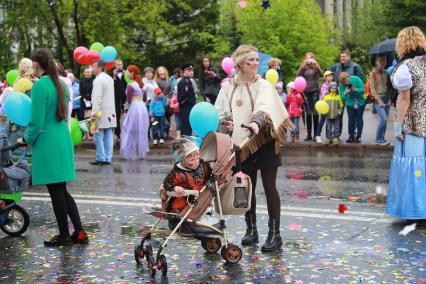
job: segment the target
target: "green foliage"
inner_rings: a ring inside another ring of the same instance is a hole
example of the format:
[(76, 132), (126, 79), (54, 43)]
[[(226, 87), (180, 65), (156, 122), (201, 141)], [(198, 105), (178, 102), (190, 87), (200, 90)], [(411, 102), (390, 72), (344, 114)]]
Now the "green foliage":
[(338, 48), (332, 41), (331, 36), (334, 31), (329, 25), (327, 19), (322, 16), (318, 4), (313, 0), (298, 0), (274, 1), (269, 9), (264, 10), (256, 0), (250, 0), (247, 7), (243, 9), (237, 9), (236, 13), (237, 19), (237, 27), (241, 34), (241, 42), (256, 45), (260, 51), (270, 54), (283, 60), (283, 64), (282, 68), (287, 76), (293, 77), (300, 65), (306, 52), (313, 52), (317, 57), (318, 61), (323, 68), (333, 65), (335, 57), (338, 52)]

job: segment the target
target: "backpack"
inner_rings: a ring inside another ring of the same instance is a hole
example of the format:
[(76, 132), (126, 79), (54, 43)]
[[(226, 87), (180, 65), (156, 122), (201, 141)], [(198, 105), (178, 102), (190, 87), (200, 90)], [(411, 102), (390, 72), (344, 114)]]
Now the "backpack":
[(370, 85), (370, 78), (366, 83), (364, 89), (364, 97), (365, 99), (367, 104), (373, 103), (375, 99), (373, 98), (375, 97), (371, 94)]
[(389, 95), (392, 105), (396, 106), (397, 99), (399, 94), (398, 90), (394, 88), (393, 83), (392, 85), (391, 77), (392, 76), (399, 65), (397, 65), (393, 70), (391, 76), (389, 76), (388, 79), (388, 83), (387, 81)]

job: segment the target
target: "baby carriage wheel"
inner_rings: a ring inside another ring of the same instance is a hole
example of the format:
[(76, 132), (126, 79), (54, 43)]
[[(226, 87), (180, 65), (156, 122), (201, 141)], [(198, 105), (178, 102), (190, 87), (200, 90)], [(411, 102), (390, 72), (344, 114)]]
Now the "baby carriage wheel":
[(145, 256), (144, 251), (141, 245), (139, 245), (135, 247), (134, 251), (134, 255), (137, 266), (143, 265), (142, 264), (143, 260), (144, 256)]
[(235, 264), (239, 262), (241, 260), (242, 256), (242, 252), (241, 248), (233, 244), (229, 243), (227, 247), (222, 247), (221, 254), (225, 261), (230, 264)]
[(201, 240), (201, 244), (204, 250), (209, 253), (216, 253), (221, 247), (221, 242), (219, 238), (210, 238), (206, 239)]
[(167, 275), (168, 267), (166, 258), (164, 254), (161, 254), (159, 257), (158, 261), (157, 262), (157, 267), (162, 270), (162, 275), (165, 276)]
[(0, 227), (2, 231), (9, 235), (13, 237), (19, 236), (24, 233), (27, 229), (29, 225), (29, 216), (27, 212), (23, 208), (16, 204), (14, 205), (13, 205), (8, 213), (6, 223), (2, 226)]
[(153, 250), (151, 245), (149, 244), (148, 243), (145, 247), (144, 253), (147, 261), (147, 265), (149, 272), (150, 276), (153, 278), (155, 277), (156, 273), (155, 263), (153, 255)]

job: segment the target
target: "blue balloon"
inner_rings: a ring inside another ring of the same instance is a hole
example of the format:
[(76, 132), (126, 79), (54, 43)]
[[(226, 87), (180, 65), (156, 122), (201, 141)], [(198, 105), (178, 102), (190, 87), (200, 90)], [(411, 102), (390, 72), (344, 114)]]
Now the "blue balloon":
[(100, 58), (105, 62), (110, 62), (116, 59), (117, 55), (117, 51), (114, 47), (110, 46), (107, 46), (103, 48), (100, 53)]
[(393, 69), (396, 67), (394, 66), (390, 66), (389, 68), (388, 66), (387, 72), (391, 75), (393, 71)]
[(4, 104), (4, 112), (13, 123), (23, 126), (27, 126), (30, 120), (31, 116), (31, 99), (26, 95), (22, 93), (16, 92), (11, 92), (7, 97)]
[(396, 66), (397, 64), (397, 62), (395, 58), (392, 62), (392, 66)]
[(219, 116), (217, 111), (213, 105), (206, 102), (202, 102), (195, 105), (192, 109), (190, 115), (190, 125), (197, 135), (199, 137), (202, 139), (206, 136), (208, 132), (217, 131), (219, 124)]

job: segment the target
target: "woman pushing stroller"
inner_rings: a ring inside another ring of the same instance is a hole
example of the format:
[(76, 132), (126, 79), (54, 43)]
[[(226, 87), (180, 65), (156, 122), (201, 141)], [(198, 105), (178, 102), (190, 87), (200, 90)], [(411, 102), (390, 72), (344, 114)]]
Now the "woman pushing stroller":
[(257, 171), (260, 170), (266, 197), (269, 219), (269, 230), (267, 239), (261, 250), (265, 252), (275, 251), (283, 245), (280, 235), (280, 216), (281, 202), (276, 187), (277, 170), (281, 163), (280, 151), (285, 141), (287, 132), (293, 130), (293, 125), (283, 104), (273, 85), (258, 76), (259, 58), (257, 49), (249, 45), (242, 45), (234, 52), (233, 57), (237, 73), (229, 82), (223, 85), (215, 104), (223, 125), (227, 127), (223, 130), (231, 134), (233, 142), (238, 146), (242, 145), (250, 134), (247, 129), (238, 127), (242, 124), (249, 125), (256, 135), (242, 148), (243, 172), (250, 176), (252, 183), (251, 209), (244, 215), (247, 226), (246, 233), (242, 240), (242, 245), (251, 245), (259, 242), (256, 221), (256, 204), (255, 189), (257, 177)]

